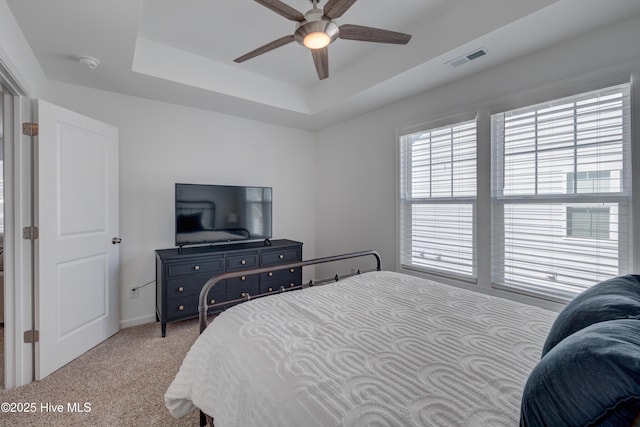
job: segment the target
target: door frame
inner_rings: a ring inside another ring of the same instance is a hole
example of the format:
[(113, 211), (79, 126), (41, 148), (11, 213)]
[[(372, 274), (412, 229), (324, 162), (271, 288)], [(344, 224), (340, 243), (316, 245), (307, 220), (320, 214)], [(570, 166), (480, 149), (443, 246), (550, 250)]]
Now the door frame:
[(33, 102), (29, 98), (29, 93), (0, 60), (0, 82), (5, 90), (3, 100), (4, 122), (5, 200), (4, 273), (5, 311), (4, 316), (5, 350), (4, 359), (5, 369), (4, 388), (8, 389), (24, 385), (34, 381), (35, 344), (24, 344), (23, 333), (34, 328), (34, 266), (33, 262), (34, 250), (32, 241), (22, 239), (22, 227), (31, 224), (33, 208), (32, 175), (32, 154), (33, 138), (22, 134), (21, 123), (30, 122), (33, 116)]

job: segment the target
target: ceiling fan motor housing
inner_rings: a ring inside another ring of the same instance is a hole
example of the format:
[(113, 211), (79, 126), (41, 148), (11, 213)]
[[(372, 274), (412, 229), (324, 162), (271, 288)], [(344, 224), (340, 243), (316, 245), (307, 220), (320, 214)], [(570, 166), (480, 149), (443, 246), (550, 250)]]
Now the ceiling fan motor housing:
[(319, 9), (316, 8), (309, 11), (305, 14), (305, 20), (297, 25), (294, 35), (297, 42), (304, 46), (304, 40), (307, 35), (314, 33), (325, 33), (330, 39), (330, 43), (336, 40), (339, 34), (339, 28), (334, 22), (323, 16), (323, 12)]

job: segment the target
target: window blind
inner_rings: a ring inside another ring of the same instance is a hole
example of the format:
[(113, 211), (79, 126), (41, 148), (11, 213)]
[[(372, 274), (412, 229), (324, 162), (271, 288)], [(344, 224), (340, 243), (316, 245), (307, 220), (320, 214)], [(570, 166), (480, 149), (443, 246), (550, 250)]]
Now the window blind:
[(415, 132), (400, 136), (400, 262), (405, 267), (475, 278), (476, 270), (474, 240), (476, 193), (476, 119), (445, 126)]
[(631, 203), (630, 148), (630, 98), (628, 84), (590, 92), (573, 97), (492, 115), (492, 281), (500, 285), (563, 299), (569, 298), (600, 281), (627, 272), (629, 268)]

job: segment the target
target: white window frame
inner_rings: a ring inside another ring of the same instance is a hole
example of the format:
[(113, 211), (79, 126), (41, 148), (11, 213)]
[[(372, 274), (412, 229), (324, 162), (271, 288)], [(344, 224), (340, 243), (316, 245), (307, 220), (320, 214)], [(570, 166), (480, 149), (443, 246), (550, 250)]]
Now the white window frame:
[[(631, 83), (631, 118), (632, 144), (631, 151), (632, 179), (631, 202), (634, 215), (631, 222), (632, 229), (630, 238), (632, 250), (629, 255), (630, 271), (640, 275), (640, 190), (640, 60), (622, 64), (574, 76), (561, 80), (515, 92), (506, 90), (499, 96), (472, 101), (462, 106), (451, 105), (448, 109), (433, 110), (426, 116), (397, 124), (395, 130), (395, 140), (398, 145), (400, 135), (426, 128), (429, 124), (435, 126), (477, 116), (477, 128), (478, 158), (477, 165), (478, 183), (476, 213), (476, 230), (477, 280), (471, 281), (459, 277), (445, 276), (403, 267), (400, 258), (400, 232), (399, 149), (395, 149), (396, 181), (396, 247), (395, 270), (469, 289), (475, 289), (481, 292), (556, 310), (560, 310), (571, 297), (567, 296), (563, 297), (544, 295), (511, 288), (506, 288), (497, 283), (492, 283), (491, 176), (492, 155), (491, 150), (491, 115), (544, 102), (621, 84)], [(431, 117), (446, 117), (440, 121), (431, 119)], [(415, 109), (410, 113), (415, 116)]]
[[(541, 203), (579, 203), (608, 202), (617, 203), (620, 207), (620, 211), (627, 210), (626, 221), (619, 225), (623, 229), (619, 231), (630, 236), (633, 229), (632, 203), (631, 166), (632, 162), (631, 129), (633, 118), (630, 114), (629, 121), (623, 123), (624, 132), (628, 146), (624, 152), (623, 165), (623, 175), (621, 179), (626, 183), (621, 193), (611, 192), (596, 192), (597, 196), (579, 194), (554, 194), (546, 193), (507, 195), (501, 193), (503, 174), (501, 159), (501, 136), (492, 137), (492, 150), (493, 154), (492, 169), (492, 203), (493, 207), (492, 236), (492, 286), (499, 289), (503, 289), (527, 294), (557, 301), (566, 301), (576, 295), (580, 291), (563, 289), (554, 289), (552, 284), (547, 288), (536, 286), (528, 286), (523, 283), (508, 283), (504, 279), (504, 272), (501, 268), (504, 264), (504, 230), (500, 228), (502, 222), (499, 218), (502, 212), (500, 207), (508, 204)], [(618, 252), (621, 256), (618, 262), (618, 274), (625, 274), (631, 270), (633, 247), (633, 239), (626, 240), (621, 237)], [(591, 90), (573, 94), (548, 103), (562, 102), (572, 98), (581, 98), (591, 92), (596, 92)], [(623, 108), (630, 108), (631, 100), (630, 95), (625, 101)], [(632, 89), (630, 84), (616, 85), (623, 86), (629, 95)], [(530, 103), (531, 109), (538, 103)]]
[[(476, 137), (476, 156), (477, 154), (477, 120), (476, 113), (472, 112), (449, 117), (439, 120), (401, 127), (397, 128), (399, 174), (397, 206), (398, 210), (398, 242), (399, 246), (398, 261), (401, 268), (464, 282), (477, 283), (477, 160), (475, 165), (476, 171), (476, 180), (474, 191), (474, 196), (450, 197), (445, 196), (418, 198), (405, 197), (408, 178), (406, 173), (406, 169), (402, 162), (406, 160), (407, 156), (404, 138), (411, 135), (422, 132), (428, 133), (443, 128), (455, 126), (459, 124), (475, 121)], [(465, 273), (440, 268), (417, 265), (407, 261), (407, 253), (411, 251), (412, 242), (402, 237), (408, 233), (402, 229), (411, 225), (411, 212), (408, 208), (412, 205), (421, 205), (425, 206), (434, 204), (469, 204), (473, 206), (471, 215), (472, 221), (471, 227), (472, 257), (469, 261), (471, 265), (471, 272)]]

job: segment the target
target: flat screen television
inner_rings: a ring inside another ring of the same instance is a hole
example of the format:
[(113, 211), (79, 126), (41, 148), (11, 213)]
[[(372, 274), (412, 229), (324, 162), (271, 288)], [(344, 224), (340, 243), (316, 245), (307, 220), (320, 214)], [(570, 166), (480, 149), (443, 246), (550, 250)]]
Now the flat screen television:
[(264, 240), (272, 238), (272, 187), (266, 187), (191, 184), (175, 183), (175, 242), (176, 246), (196, 245), (259, 240)]

